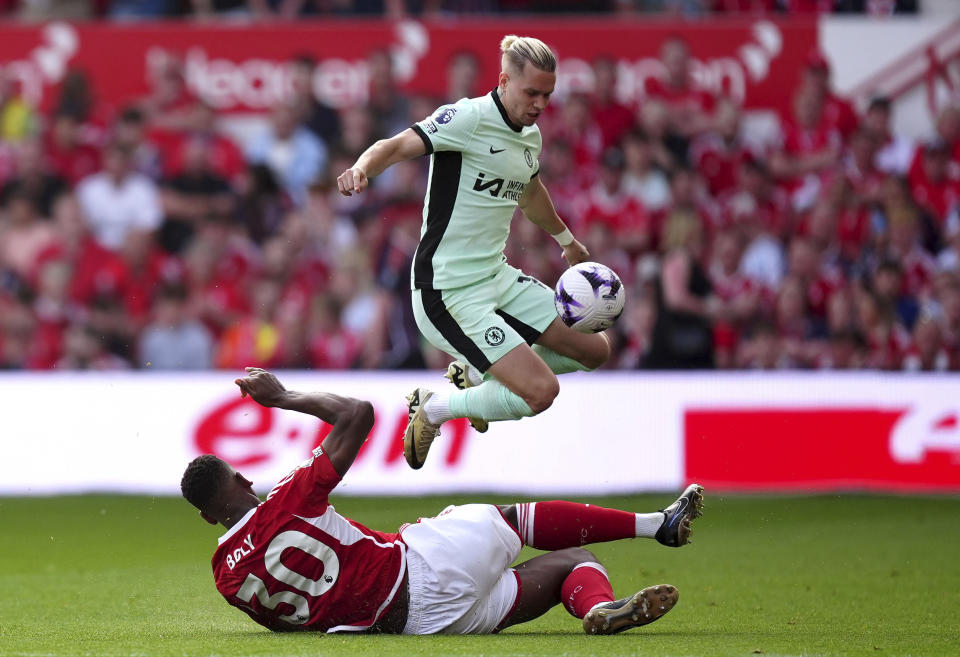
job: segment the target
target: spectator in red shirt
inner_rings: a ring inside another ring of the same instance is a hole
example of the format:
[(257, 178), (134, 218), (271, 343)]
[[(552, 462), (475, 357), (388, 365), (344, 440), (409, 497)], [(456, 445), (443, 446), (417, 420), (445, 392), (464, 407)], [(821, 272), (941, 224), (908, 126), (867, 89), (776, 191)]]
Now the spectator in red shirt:
[(617, 62), (610, 57), (602, 56), (593, 61), (593, 92), (591, 96), (591, 110), (594, 121), (601, 129), (605, 149), (619, 144), (623, 136), (634, 127), (636, 120), (634, 112), (628, 107), (618, 101), (616, 93), (617, 89)]
[[(816, 224), (814, 220), (818, 213), (830, 213), (829, 240), (832, 246), (839, 246), (839, 252), (831, 252), (831, 260), (846, 270), (855, 265), (861, 258), (864, 250), (869, 244), (871, 233), (870, 219), (876, 205), (862, 203), (860, 198), (854, 192), (853, 187), (847, 178), (837, 177), (831, 183), (800, 223), (799, 231), (815, 232)], [(881, 196), (885, 187), (886, 179), (878, 183), (877, 197)], [(821, 225), (820, 231), (829, 230)]]
[(950, 155), (949, 143), (941, 139), (936, 139), (925, 144), (918, 154), (920, 166), (913, 169), (910, 175), (911, 192), (915, 201), (933, 217), (937, 226), (942, 228), (948, 213), (960, 203), (960, 177), (951, 176)]
[(174, 53), (157, 48), (149, 60), (148, 76), (151, 87), (150, 93), (139, 101), (139, 107), (144, 113), (146, 121), (151, 129), (162, 129), (174, 131), (189, 129), (191, 108), (196, 99), (187, 86), (182, 59)]
[(781, 239), (786, 236), (794, 229), (794, 219), (788, 196), (785, 191), (774, 185), (769, 169), (761, 160), (747, 158), (737, 167), (737, 186), (719, 198), (722, 224), (727, 225), (735, 225), (746, 219), (758, 224), (771, 235)]
[(209, 169), (212, 174), (229, 182), (235, 182), (247, 167), (242, 152), (233, 140), (216, 130), (216, 114), (210, 106), (201, 101), (196, 101), (190, 109), (187, 129), (177, 132), (165, 134), (161, 142), (163, 166), (163, 175), (168, 178), (174, 178), (185, 173), (191, 164), (189, 160), (191, 144), (201, 144), (205, 150)]
[(829, 126), (838, 130), (845, 140), (859, 127), (859, 118), (851, 103), (847, 100), (837, 95), (832, 91), (830, 77), (830, 65), (825, 55), (820, 51), (816, 49), (808, 54), (801, 80), (801, 89), (810, 90), (822, 100), (823, 106), (823, 119)]
[(358, 362), (363, 346), (362, 340), (343, 326), (341, 319), (343, 305), (334, 295), (325, 294), (315, 298), (312, 303), (309, 326), (308, 349), (311, 367), (315, 369), (350, 369)]
[(73, 302), (87, 306), (97, 297), (118, 294), (123, 276), (123, 265), (117, 255), (99, 245), (88, 228), (77, 200), (72, 194), (63, 194), (54, 202), (52, 223), (55, 233), (54, 241), (37, 257), (31, 281), (38, 279), (40, 269), (47, 261), (62, 260), (68, 263), (71, 269), (70, 284), (70, 297)]
[(863, 289), (857, 296), (857, 324), (867, 343), (867, 368), (885, 370), (899, 369), (904, 352), (910, 344), (910, 334), (897, 318), (894, 309), (882, 303), (874, 293)]
[(880, 201), (882, 186), (888, 175), (876, 167), (877, 155), (880, 144), (874, 133), (865, 129), (857, 131), (851, 136), (846, 154), (843, 161), (843, 172), (852, 187), (852, 191), (857, 203), (862, 205), (875, 204)]
[(664, 101), (670, 109), (670, 124), (673, 132), (688, 139), (713, 128), (714, 97), (708, 92), (695, 86), (691, 70), (689, 45), (683, 37), (677, 35), (666, 38), (661, 46), (660, 57), (665, 73), (664, 78), (648, 78), (645, 92), (648, 97)]
[(33, 325), (31, 342), (28, 352), (28, 366), (33, 369), (48, 369), (55, 367), (63, 352), (65, 332), (71, 321), (75, 320), (82, 315), (82, 310), (70, 300), (70, 280), (72, 273), (71, 265), (65, 260), (58, 259), (47, 261), (38, 267), (35, 285), (35, 295), (32, 302)]
[(936, 121), (937, 136), (945, 141), (950, 147), (952, 165), (951, 166), (951, 175), (957, 175), (960, 164), (960, 102), (954, 100), (953, 103), (944, 107), (938, 115)]
[(51, 164), (51, 172), (63, 179), (73, 188), (81, 179), (98, 171), (101, 165), (101, 151), (91, 144), (83, 141), (81, 135), (82, 126), (75, 116), (65, 113), (56, 115), (46, 145), (46, 156)]
[(164, 285), (183, 283), (185, 276), (185, 269), (180, 260), (164, 252), (156, 243), (151, 232), (140, 230), (131, 230), (126, 235), (119, 253), (123, 264), (123, 274), (121, 292), (119, 296), (135, 330), (139, 330), (148, 321), (158, 290)]
[(589, 230), (592, 224), (599, 223), (609, 226), (616, 235), (620, 247), (633, 256), (638, 255), (653, 247), (653, 228), (651, 218), (636, 198), (629, 194), (624, 184), (624, 157), (620, 148), (609, 148), (603, 155), (597, 182), (588, 191), (582, 216), (581, 228)]
[(690, 155), (691, 162), (706, 182), (711, 195), (718, 196), (735, 187), (737, 170), (743, 161), (754, 156), (751, 150), (743, 140), (741, 129), (741, 109), (736, 102), (728, 98), (724, 98), (717, 102), (716, 115), (716, 130), (702, 134), (691, 144)]
[(250, 301), (247, 295), (247, 278), (251, 270), (254, 257), (252, 245), (232, 226), (227, 218), (211, 214), (199, 223), (195, 237), (183, 255), (190, 294), (191, 314), (200, 318), (215, 335), (220, 335), (225, 328), (235, 323), (250, 310)]
[(604, 136), (592, 113), (589, 97), (582, 94), (572, 94), (560, 109), (558, 117), (547, 128), (549, 140), (562, 139), (566, 141), (572, 146), (574, 158), (578, 167), (582, 167), (589, 171), (594, 171), (603, 151), (604, 145)]
[(771, 156), (770, 167), (774, 175), (791, 194), (793, 204), (796, 209), (805, 209), (811, 205), (821, 190), (822, 176), (836, 169), (840, 162), (844, 139), (838, 129), (825, 120), (823, 98), (808, 88), (800, 90), (794, 97), (792, 117), (782, 121), (782, 142), (780, 148)]
[(797, 235), (791, 240), (788, 249), (788, 276), (801, 283), (809, 314), (821, 323), (826, 319), (827, 301), (832, 293), (846, 284), (842, 271), (831, 263), (827, 261), (822, 246), (809, 237)]
[(550, 139), (550, 147), (543, 152), (540, 159), (542, 180), (549, 187), (551, 196), (558, 214), (568, 222), (574, 225), (580, 221), (584, 195), (590, 184), (590, 178), (594, 177), (593, 171), (588, 172), (577, 165), (572, 145), (564, 138)]
[(738, 343), (742, 329), (759, 311), (761, 298), (759, 286), (740, 271), (740, 263), (743, 252), (743, 235), (736, 229), (728, 228), (717, 233), (713, 243), (708, 273), (715, 294), (719, 300), (719, 308), (714, 326), (715, 358), (718, 369), (728, 369), (734, 366)]

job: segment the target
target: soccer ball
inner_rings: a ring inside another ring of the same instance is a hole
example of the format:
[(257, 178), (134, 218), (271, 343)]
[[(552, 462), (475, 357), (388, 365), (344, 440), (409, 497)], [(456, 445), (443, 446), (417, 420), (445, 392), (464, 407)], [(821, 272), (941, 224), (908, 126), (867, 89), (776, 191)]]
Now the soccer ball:
[(625, 292), (621, 281), (615, 272), (604, 265), (594, 262), (583, 262), (569, 268), (560, 276), (555, 288), (555, 305), (560, 318), (568, 326), (582, 333), (594, 333), (602, 331), (610, 327), (622, 313), (625, 302)]

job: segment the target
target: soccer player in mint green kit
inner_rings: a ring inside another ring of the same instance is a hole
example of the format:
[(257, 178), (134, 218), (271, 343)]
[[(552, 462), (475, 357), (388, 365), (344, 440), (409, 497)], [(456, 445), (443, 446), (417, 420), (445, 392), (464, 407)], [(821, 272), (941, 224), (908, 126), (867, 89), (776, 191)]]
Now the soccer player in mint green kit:
[(409, 466), (420, 469), (443, 422), (466, 416), (478, 431), (485, 431), (489, 421), (514, 420), (547, 410), (560, 390), (556, 374), (597, 368), (610, 357), (609, 340), (602, 334), (581, 334), (564, 325), (556, 314), (553, 289), (507, 264), (503, 253), (515, 207), (557, 241), (569, 266), (586, 260), (590, 254), (562, 222), (538, 174), (542, 140), (536, 121), (548, 103), (556, 82), (556, 56), (541, 40), (510, 35), (501, 41), (501, 68), (497, 88), (487, 95), (441, 107), (432, 115), (391, 138), (377, 141), (337, 178), (339, 191), (346, 196), (364, 191), (372, 178), (394, 163), (428, 154), (432, 155), (420, 242), (412, 266), (413, 310), (420, 330), (433, 345), (456, 357), (446, 374), (458, 389), (448, 394), (417, 388), (408, 396), (409, 418), (404, 437), (404, 453)]

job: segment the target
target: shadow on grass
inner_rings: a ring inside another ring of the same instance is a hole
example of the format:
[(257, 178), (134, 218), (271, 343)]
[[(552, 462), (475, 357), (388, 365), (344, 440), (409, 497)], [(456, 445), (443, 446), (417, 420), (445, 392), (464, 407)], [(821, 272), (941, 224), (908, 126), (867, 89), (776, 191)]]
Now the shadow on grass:
[[(217, 633), (221, 636), (235, 639), (272, 637), (283, 640), (294, 640), (301, 637), (355, 638), (359, 640), (381, 638), (416, 637), (420, 638), (433, 637), (439, 640), (455, 640), (459, 638), (474, 638), (482, 636), (492, 637), (499, 641), (507, 641), (525, 639), (532, 637), (565, 636), (588, 636), (575, 626), (567, 630), (516, 629), (512, 628), (498, 634), (480, 635), (475, 634), (461, 635), (436, 634), (432, 635), (409, 635), (345, 632), (330, 634), (316, 631), (296, 632), (272, 632), (264, 630), (234, 631)], [(720, 640), (741, 639), (774, 639), (784, 636), (781, 632), (742, 632), (727, 630), (720, 632), (707, 629), (692, 628), (681, 630), (660, 630), (642, 629), (627, 631), (614, 635), (620, 640), (627, 639), (639, 641), (647, 639), (674, 638), (712, 638)], [(602, 635), (590, 636), (590, 640), (603, 640)]]

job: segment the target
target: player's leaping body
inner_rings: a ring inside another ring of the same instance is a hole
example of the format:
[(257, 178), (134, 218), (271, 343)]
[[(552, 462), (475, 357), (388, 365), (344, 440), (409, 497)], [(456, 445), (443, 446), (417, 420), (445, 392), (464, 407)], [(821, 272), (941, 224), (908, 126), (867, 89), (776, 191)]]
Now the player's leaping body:
[(510, 36), (501, 41), (502, 67), (496, 90), (485, 96), (457, 101), (391, 138), (378, 141), (338, 178), (338, 190), (345, 195), (362, 192), (371, 179), (395, 163), (430, 153), (431, 160), (428, 190), (424, 205), (421, 238), (412, 267), (413, 308), (418, 327), (430, 343), (455, 357), (447, 375), (459, 390), (446, 395), (419, 388), (408, 397), (410, 416), (404, 438), (405, 455), (410, 467), (420, 468), (443, 421), (467, 416), (476, 429), (486, 431), (488, 421), (517, 419), (539, 413), (549, 407), (560, 390), (556, 374), (599, 368), (610, 356), (609, 341), (601, 334), (581, 334), (567, 327), (557, 318), (552, 289), (507, 264), (503, 253), (514, 211), (518, 205), (527, 218), (556, 238), (569, 265), (586, 260), (589, 254), (557, 214), (550, 197), (538, 175), (541, 137), (536, 121), (548, 103), (556, 82), (556, 58), (549, 48), (536, 38)]
[[(561, 501), (524, 503), (502, 506), (475, 504), (449, 507), (435, 517), (405, 525), (396, 533), (377, 532), (338, 514), (329, 503), (329, 494), (349, 469), (374, 422), (372, 407), (366, 402), (330, 394), (287, 391), (271, 373), (248, 367), (248, 375), (236, 381), (242, 392), (262, 404), (313, 415), (334, 426), (312, 457), (279, 482), (262, 503), (245, 477), (215, 455), (198, 456), (186, 469), (181, 484), (184, 496), (208, 522), (227, 527), (212, 560), (217, 589), (227, 600), (266, 628), (278, 631), (375, 632), (413, 634), (484, 634), (534, 619), (559, 603), (581, 620), (587, 634), (610, 634), (656, 621), (678, 601), (677, 588), (666, 584), (650, 587), (616, 601), (605, 570), (583, 544), (643, 536), (675, 548), (689, 542), (690, 522), (702, 512), (702, 488), (691, 484), (675, 503), (659, 512), (641, 514)], [(510, 568), (524, 545), (551, 551)]]

